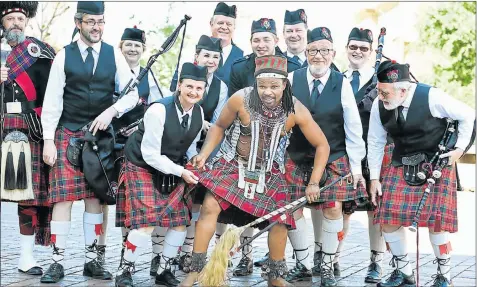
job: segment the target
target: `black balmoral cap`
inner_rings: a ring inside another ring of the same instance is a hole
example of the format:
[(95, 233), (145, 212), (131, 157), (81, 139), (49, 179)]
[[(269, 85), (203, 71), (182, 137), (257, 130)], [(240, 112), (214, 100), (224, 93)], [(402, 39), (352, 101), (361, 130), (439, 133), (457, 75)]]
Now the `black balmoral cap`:
[(385, 61), (381, 63), (378, 69), (377, 74), (378, 81), (382, 83), (393, 83), (398, 82), (411, 81), (410, 77), (409, 64), (400, 64), (393, 60), (391, 61)]
[(121, 38), (121, 40), (126, 40), (137, 41), (142, 43), (145, 44), (146, 40), (145, 36), (145, 32), (143, 30), (139, 29), (135, 26), (132, 28), (127, 28), (125, 29)]

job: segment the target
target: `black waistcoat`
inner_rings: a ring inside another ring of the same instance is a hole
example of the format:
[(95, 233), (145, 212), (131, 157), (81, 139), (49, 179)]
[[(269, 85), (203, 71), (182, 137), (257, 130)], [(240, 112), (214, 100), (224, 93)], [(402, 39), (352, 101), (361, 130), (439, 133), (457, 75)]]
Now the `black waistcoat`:
[(75, 42), (65, 47), (65, 62), (64, 69), (66, 77), (66, 84), (64, 88), (63, 101), (63, 112), (60, 120), (60, 124), (73, 131), (77, 131), (95, 118), (113, 104), (113, 95), (115, 88), (115, 76), (116, 72), (115, 57), (113, 47), (103, 42), (102, 43), (97, 65), (93, 76), (89, 79), (77, 42)]
[[(330, 155), (328, 161), (329, 163), (341, 157), (346, 154), (345, 136), (343, 110), (341, 100), (341, 92), (343, 80), (343, 74), (332, 70), (329, 78), (320, 96), (313, 107), (311, 105), (310, 96), (310, 92), (307, 79), (307, 68), (302, 68), (294, 72), (292, 87), (294, 96), (309, 109), (313, 118), (318, 124), (327, 138), (330, 148)], [(287, 150), (292, 160), (298, 163), (313, 162), (316, 149), (310, 145), (308, 141), (298, 127), (294, 127), (289, 146)]]
[[(184, 164), (183, 159), (186, 155), (187, 150), (197, 135), (201, 131), (203, 121), (199, 105), (197, 103), (193, 108), (191, 123), (189, 128), (185, 134), (182, 130), (180, 120), (177, 114), (176, 107), (174, 100), (175, 96), (171, 96), (160, 100), (152, 104), (162, 104), (165, 106), (166, 116), (161, 146), (161, 154), (166, 156), (175, 163), (180, 164)], [(137, 166), (145, 168), (152, 169), (143, 159), (141, 151), (141, 144), (145, 129), (144, 122), (142, 122), (139, 126), (138, 130), (131, 135), (127, 141), (125, 147), (125, 155), (127, 159)], [(149, 128), (154, 128), (154, 126), (150, 126)]]
[(442, 138), (447, 126), (446, 120), (433, 117), (429, 108), (429, 94), (430, 86), (418, 83), (406, 117), (405, 125), (401, 128), (397, 123), (397, 109), (391, 110), (386, 110), (381, 100), (379, 103), (379, 111), (382, 124), (393, 140), (395, 145), (392, 158), (394, 166), (398, 166), (402, 164), (401, 157), (420, 153), (426, 153), (429, 159), (434, 155)]
[(220, 95), (221, 91), (221, 80), (213, 74), (213, 78), (211, 84), (207, 93), (201, 101), (200, 104), (202, 106), (204, 114), (204, 119), (209, 122), (212, 120), (214, 112), (219, 102)]

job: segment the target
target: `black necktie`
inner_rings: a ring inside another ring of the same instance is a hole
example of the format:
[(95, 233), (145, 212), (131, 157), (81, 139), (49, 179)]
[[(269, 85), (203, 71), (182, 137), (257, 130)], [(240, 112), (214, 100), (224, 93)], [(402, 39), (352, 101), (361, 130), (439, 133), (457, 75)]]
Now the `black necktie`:
[(90, 78), (91, 77), (93, 76), (94, 63), (94, 60), (92, 52), (92, 47), (89, 47), (87, 48), (88, 54), (85, 61), (85, 67), (87, 72)]
[(314, 107), (320, 95), (319, 89), (318, 88), (321, 83), (321, 81), (317, 79), (313, 80), (313, 87), (311, 97), (311, 107)]
[(223, 66), (223, 62), (224, 54), (222, 53), (221, 52), (220, 59), (218, 67), (219, 69)]
[(293, 61), (294, 60), (301, 65), (301, 61), (299, 57), (295, 55), (295, 56), (292, 57)]
[(397, 119), (398, 126), (403, 127), (405, 123), (405, 119), (403, 113), (403, 108), (404, 108), (403, 106), (399, 106), (397, 109), (398, 112)]
[(188, 127), (189, 114), (185, 114), (182, 118), (181, 126), (183, 130), (183, 131), (187, 131)]
[(359, 89), (359, 85), (360, 83), (359, 78), (360, 74), (359, 71), (353, 71), (352, 74), (352, 78), (351, 85), (354, 95), (355, 93), (355, 96)]

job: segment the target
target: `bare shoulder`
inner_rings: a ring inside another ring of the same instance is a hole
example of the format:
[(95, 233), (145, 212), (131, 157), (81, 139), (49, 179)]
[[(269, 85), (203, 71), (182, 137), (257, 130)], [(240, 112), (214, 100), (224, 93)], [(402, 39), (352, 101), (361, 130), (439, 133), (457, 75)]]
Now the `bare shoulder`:
[(308, 109), (295, 97), (293, 97), (294, 108), (295, 112), (295, 116), (299, 117), (299, 118), (304, 116), (308, 113), (309, 113)]

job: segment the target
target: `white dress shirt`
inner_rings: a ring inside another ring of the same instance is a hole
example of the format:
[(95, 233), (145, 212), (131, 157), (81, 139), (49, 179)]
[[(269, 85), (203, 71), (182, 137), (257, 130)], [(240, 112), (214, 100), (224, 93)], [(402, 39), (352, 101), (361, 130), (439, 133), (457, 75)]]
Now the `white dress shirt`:
[[(374, 68), (370, 67), (363, 67), (360, 69), (358, 69), (359, 75), (359, 86), (358, 90), (359, 90), (373, 77), (375, 70)], [(349, 80), (350, 84), (352, 80), (353, 79), (352, 74), (354, 70), (350, 67), (349, 68), (345, 73), (344, 71), (344, 76)]]
[[(343, 109), (346, 151), (349, 158), (350, 165), (352, 174), (362, 174), (361, 165), (361, 161), (366, 155), (366, 149), (364, 140), (362, 138), (363, 131), (361, 121), (355, 99), (351, 86), (348, 81), (343, 81), (341, 92), (341, 101)], [(317, 79), (322, 83), (317, 87), (321, 94), (331, 74), (331, 70), (329, 68), (323, 77)], [(307, 71), (307, 81), (309, 85), (310, 96), (313, 88), (313, 80), (315, 79), (308, 68)], [(294, 71), (288, 75), (289, 82), (293, 83), (293, 79)]]
[(299, 62), (302, 66), (303, 64), (307, 59), (305, 52), (305, 50), (304, 49), (301, 53), (294, 55), (296, 54), (294, 54), (289, 51), (286, 52), (285, 55), (291, 58), (294, 58), (292, 57), (297, 56), (299, 58)]
[[(66, 84), (66, 75), (64, 70), (65, 60), (65, 51), (63, 47), (55, 57), (50, 71), (49, 78), (44, 98), (41, 120), (43, 128), (43, 138), (46, 140), (54, 140), (56, 129), (63, 111), (63, 102), (64, 88)], [(133, 76), (127, 62), (118, 48), (114, 48), (114, 53), (116, 68), (115, 82), (121, 91), (124, 88)], [(118, 113), (118, 118), (126, 112), (135, 107), (139, 99), (137, 89), (135, 89), (129, 93), (115, 103), (113, 107)], [(98, 42), (92, 46), (93, 50), (94, 65), (93, 72), (95, 71), (97, 65), (102, 42)], [(88, 54), (87, 49), (88, 47), (80, 38), (77, 43), (84, 62)], [(111, 91), (112, 98), (114, 91)]]
[[(145, 129), (141, 145), (141, 151), (143, 158), (147, 164), (165, 174), (172, 174), (181, 177), (184, 167), (176, 164), (166, 156), (161, 154), (161, 146), (166, 114), (165, 106), (159, 102), (150, 106), (147, 110), (144, 116), (144, 125)], [(197, 149), (196, 145), (200, 137), (201, 132), (199, 131), (193, 142), (187, 151), (187, 157), (190, 159), (197, 154)], [(190, 128), (192, 117), (193, 108), (186, 112), (182, 113), (176, 105), (177, 114), (181, 123), (182, 121), (182, 117), (187, 114), (189, 115), (188, 126)], [(204, 117), (202, 107), (201, 109), (202, 118)]]
[[(220, 89), (219, 100), (217, 106), (214, 111), (213, 116), (211, 120), (211, 123), (215, 123), (220, 115), (221, 112), (227, 101), (228, 97), (227, 98), (228, 92), (228, 88), (224, 82), (220, 80), (221, 86), (220, 84)], [(206, 91), (208, 94), (213, 78), (213, 74), (208, 74)]]
[[(459, 122), (458, 139), (455, 147), (465, 150), (470, 142), (475, 116), (474, 110), (465, 104), (452, 97), (443, 91), (439, 89), (431, 87), (429, 93), (429, 107), (431, 115), (436, 118), (450, 118)], [(373, 104), (371, 111), (368, 138), (368, 161), (370, 169), (370, 179), (379, 179), (381, 167), (386, 141), (387, 133), (382, 124), (378, 105), (380, 100), (376, 99)], [(412, 83), (407, 97), (403, 103), (403, 108), (402, 112), (405, 120), (412, 101), (417, 84)]]
[[(150, 92), (148, 100), (148, 104), (150, 104), (162, 98), (161, 94), (160, 94), (158, 86), (157, 86), (153, 76), (152, 70), (149, 70), (148, 76), (149, 90)], [(172, 94), (169, 89), (165, 89), (161, 87), (161, 91), (164, 97), (171, 96)], [(134, 68), (131, 69), (134, 75), (134, 78), (138, 76), (140, 72), (140, 67), (139, 65)]]
[(221, 55), (223, 59), (223, 63), (224, 65), (229, 56), (231, 52), (233, 45), (231, 44), (227, 45), (229, 46), (223, 47), (222, 48), (222, 53)]

